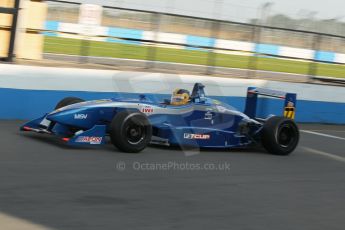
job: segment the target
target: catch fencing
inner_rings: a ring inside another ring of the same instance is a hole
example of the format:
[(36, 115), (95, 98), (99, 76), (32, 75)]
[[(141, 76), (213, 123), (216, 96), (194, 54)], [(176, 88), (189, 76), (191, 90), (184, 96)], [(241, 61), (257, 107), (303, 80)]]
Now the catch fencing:
[[(125, 63), (121, 59), (128, 60), (143, 60), (135, 64), (148, 69), (162, 67), (162, 63), (175, 63), (170, 65), (172, 71), (179, 71), (183, 68), (176, 64), (193, 64), (184, 67), (185, 71), (197, 64), (205, 74), (245, 75), (247, 77), (254, 77), (258, 74), (259, 70), (286, 73), (292, 73), (296, 76), (307, 76), (309, 81), (316, 76), (336, 77), (341, 78), (345, 77), (345, 37), (343, 36), (307, 31), (273, 27), (257, 24), (252, 24), (158, 12), (109, 6), (103, 6), (102, 25), (97, 28), (94, 36), (85, 36), (80, 33), (81, 25), (78, 24), (80, 3), (67, 1), (49, 0), (48, 16), (44, 33), (46, 35), (45, 46), (46, 57), (64, 60), (73, 60), (83, 63), (91, 63), (108, 64)], [(237, 71), (239, 69), (250, 70), (245, 72)], [(48, 55), (50, 54), (61, 54), (60, 56)]]

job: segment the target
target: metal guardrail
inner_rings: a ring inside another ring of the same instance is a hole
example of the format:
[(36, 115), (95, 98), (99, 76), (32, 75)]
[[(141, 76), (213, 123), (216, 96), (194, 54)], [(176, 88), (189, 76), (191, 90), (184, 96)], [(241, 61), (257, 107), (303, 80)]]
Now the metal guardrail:
[(341, 84), (345, 86), (345, 77), (344, 79), (340, 78), (328, 77), (321, 76), (323, 77), (319, 76), (315, 76), (311, 78), (315, 79), (313, 80), (318, 80), (318, 81), (330, 83)]
[[(238, 25), (249, 26), (253, 26), (259, 28), (269, 29), (276, 30), (281, 30), (285, 31), (301, 33), (310, 34), (315, 34), (323, 36), (328, 36), (345, 39), (345, 36), (337, 35), (333, 34), (323, 33), (313, 31), (309, 31), (293, 29), (280, 27), (275, 27), (257, 24), (254, 24), (239, 22), (227, 20), (222, 20), (204, 17), (200, 17), (192, 16), (163, 12), (144, 10), (129, 8), (127, 8), (111, 6), (104, 5), (103, 7), (107, 9), (111, 9), (120, 10), (130, 11), (142, 13), (156, 14), (175, 17), (190, 18), (188, 19), (205, 20), (213, 22), (226, 23), (228, 23)], [(60, 0), (45, 0), (48, 2), (64, 3), (67, 4), (81, 5), (81, 3), (77, 2), (68, 1)]]
[[(139, 42), (144, 45), (148, 46), (147, 58), (147, 68), (154, 68), (154, 63), (157, 59), (157, 49), (159, 45), (178, 46), (182, 47), (202, 49), (207, 52), (207, 57), (206, 64), (208, 67), (205, 73), (208, 74), (213, 74), (215, 70), (218, 55), (217, 51), (242, 52), (250, 56), (247, 64), (247, 68), (255, 71), (249, 71), (248, 74), (255, 76), (255, 72), (258, 68), (259, 57), (261, 56), (304, 61), (308, 62), (309, 67), (306, 73), (310, 76), (310, 80), (312, 80), (314, 76), (318, 76), (318, 63), (342, 64), (341, 63), (322, 61), (324, 60), (315, 60), (315, 58), (309, 58), (309, 59), (270, 54), (259, 52), (236, 49), (229, 49), (210, 46), (205, 46), (189, 44), (185, 44), (144, 39), (127, 38), (107, 35), (101, 37), (115, 39), (120, 41)], [(226, 24), (239, 26), (243, 26), (250, 30), (252, 43), (260, 44), (262, 42), (261, 37), (264, 30), (283, 31), (294, 33), (299, 33), (303, 35), (310, 35), (310, 41), (311, 45), (310, 49), (318, 50), (322, 41), (323, 37), (327, 37), (341, 39), (345, 40), (345, 36), (309, 31), (275, 27), (224, 20), (213, 19), (202, 17), (189, 16), (178, 14), (145, 10), (127, 8), (112, 6), (103, 6), (104, 9), (150, 14), (150, 31), (160, 32), (161, 16), (165, 16), (181, 18), (188, 20), (193, 19), (211, 23), (210, 31), (210, 36), (217, 40), (222, 28), (222, 24)], [(90, 43), (88, 40), (81, 40), (80, 47), (80, 56), (83, 57), (79, 60), (86, 63), (88, 60), (87, 56), (89, 55)], [(68, 1), (62, 0), (45, 0), (48, 2), (52, 2), (64, 4), (79, 5), (82, 3), (78, 2)], [(40, 32), (56, 32), (58, 31), (40, 30)], [(77, 34), (75, 33), (65, 33), (68, 34)]]

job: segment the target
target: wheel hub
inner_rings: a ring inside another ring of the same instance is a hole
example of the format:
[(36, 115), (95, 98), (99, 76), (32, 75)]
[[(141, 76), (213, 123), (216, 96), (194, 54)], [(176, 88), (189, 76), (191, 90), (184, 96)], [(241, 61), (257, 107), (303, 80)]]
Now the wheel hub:
[(144, 126), (136, 124), (130, 124), (127, 128), (127, 133), (126, 131), (128, 143), (135, 145), (136, 144), (140, 143), (145, 137), (145, 131)]
[(290, 125), (285, 125), (281, 127), (278, 133), (278, 142), (281, 146), (286, 148), (287, 147), (295, 140), (295, 133), (293, 129)]
[(131, 136), (135, 137), (138, 136), (139, 133), (138, 132), (136, 129), (131, 129), (130, 132)]

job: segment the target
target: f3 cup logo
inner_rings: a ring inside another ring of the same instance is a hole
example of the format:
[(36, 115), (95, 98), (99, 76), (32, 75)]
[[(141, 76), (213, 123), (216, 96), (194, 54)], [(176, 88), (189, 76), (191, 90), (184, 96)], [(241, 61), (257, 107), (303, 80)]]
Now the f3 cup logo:
[(210, 135), (206, 134), (198, 134), (184, 133), (184, 139), (192, 139), (201, 140), (205, 140), (210, 139)]

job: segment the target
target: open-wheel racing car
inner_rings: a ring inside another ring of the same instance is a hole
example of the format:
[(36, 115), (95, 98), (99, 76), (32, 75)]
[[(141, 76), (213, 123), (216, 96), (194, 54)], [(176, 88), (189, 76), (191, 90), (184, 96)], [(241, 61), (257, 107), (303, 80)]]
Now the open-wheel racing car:
[[(293, 120), (295, 115), (296, 94), (289, 93), (253, 87), (248, 88), (244, 114), (229, 105), (205, 96), (204, 87), (201, 83), (196, 83), (191, 94), (185, 89), (175, 90), (170, 100), (166, 100), (162, 103), (150, 101), (143, 94), (137, 99), (124, 99), (118, 98), (102, 100), (88, 101), (73, 97), (65, 98), (57, 104), (54, 111), (23, 125), (20, 129), (24, 131), (32, 131), (40, 133), (53, 134), (69, 144), (74, 145), (97, 145), (104, 144), (106, 136), (110, 136), (111, 141), (120, 151), (137, 153), (141, 151), (149, 144), (171, 145), (206, 148), (221, 148), (244, 147), (260, 144), (270, 153), (280, 155), (287, 155), (295, 149), (299, 140), (299, 129)], [(256, 113), (258, 101), (258, 95), (262, 95), (284, 99), (284, 109), (281, 116), (275, 116), (271, 115), (265, 118), (257, 118)]]

